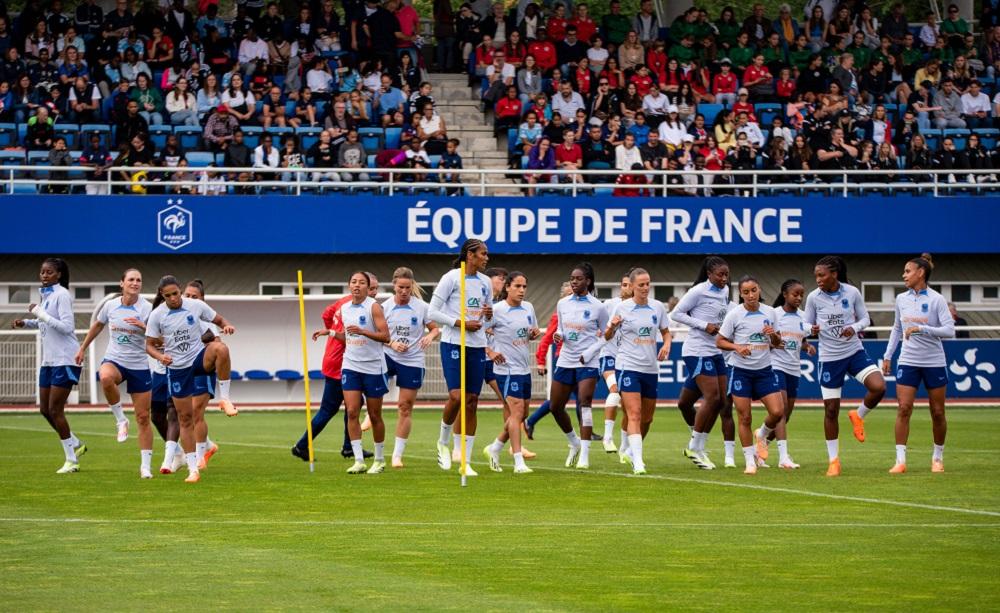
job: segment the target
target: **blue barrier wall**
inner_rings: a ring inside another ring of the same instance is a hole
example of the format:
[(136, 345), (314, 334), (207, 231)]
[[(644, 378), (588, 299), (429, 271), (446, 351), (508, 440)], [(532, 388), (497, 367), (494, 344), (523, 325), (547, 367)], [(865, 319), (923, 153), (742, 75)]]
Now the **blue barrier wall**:
[[(997, 372), (1000, 367), (1000, 340), (947, 340), (945, 344), (949, 378), (947, 393), (949, 400), (995, 398), (999, 396), (1000, 384), (997, 379)], [(681, 342), (673, 342), (668, 360), (660, 364), (658, 394), (661, 401), (679, 398), (682, 384), (687, 374), (681, 354)], [(802, 369), (798, 398), (817, 400), (821, 398), (816, 358), (810, 358), (803, 354), (801, 363)], [(863, 341), (868, 355), (879, 365), (886, 346), (886, 341)], [(848, 379), (843, 390), (843, 398), (861, 398), (864, 394), (864, 387), (852, 379)], [(886, 378), (888, 398), (895, 398), (895, 377), (890, 376)], [(600, 380), (597, 395), (602, 398), (608, 394), (604, 382)], [(919, 397), (927, 397), (924, 389), (920, 388)]]
[(576, 253), (612, 254), (787, 253), (1000, 253), (995, 228), (1000, 220), (1000, 199), (984, 197), (928, 198), (909, 197), (801, 198), (786, 197), (732, 198), (629, 198), (595, 197), (479, 198), (348, 196), (229, 196), (215, 197), (121, 196), (38, 196), (13, 196), (0, 200), (0, 239), (4, 253), (138, 254), (143, 253), (239, 254), (312, 253), (389, 253), (422, 254), (453, 253), (468, 236), (485, 240), (493, 253), (516, 254)]

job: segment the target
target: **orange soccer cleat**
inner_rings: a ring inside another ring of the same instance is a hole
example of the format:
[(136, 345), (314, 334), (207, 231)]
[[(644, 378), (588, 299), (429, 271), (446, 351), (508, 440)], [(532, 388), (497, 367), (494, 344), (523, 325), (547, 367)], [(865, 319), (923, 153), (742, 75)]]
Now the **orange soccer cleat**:
[(238, 411), (232, 402), (228, 399), (220, 399), (219, 404), (220, 409), (229, 417), (237, 416)]
[(902, 474), (906, 472), (906, 464), (901, 463), (897, 463), (889, 470), (889, 474)]
[(933, 473), (945, 473), (943, 462), (942, 460), (932, 460), (932, 464), (931, 471)]
[(757, 430), (753, 433), (757, 456), (762, 460), (766, 461), (769, 455), (769, 451), (766, 438), (761, 438)]
[(865, 442), (865, 437), (864, 422), (863, 418), (859, 415), (857, 410), (853, 410), (848, 413), (853, 429), (853, 433), (856, 439), (860, 442)]
[(828, 470), (827, 471), (826, 476), (831, 477), (835, 477), (840, 476), (841, 472), (841, 464), (839, 458), (835, 458), (829, 462)]
[(185, 483), (196, 483), (200, 481), (200, 472), (195, 471), (189, 473), (188, 477), (185, 479)]

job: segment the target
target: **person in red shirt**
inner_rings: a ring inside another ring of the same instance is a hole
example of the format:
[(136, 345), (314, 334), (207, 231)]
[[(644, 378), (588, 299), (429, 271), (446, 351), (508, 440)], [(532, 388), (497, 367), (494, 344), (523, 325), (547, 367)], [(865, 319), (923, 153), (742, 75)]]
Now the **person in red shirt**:
[(752, 64), (745, 69), (743, 80), (743, 87), (749, 90), (755, 102), (766, 102), (766, 98), (772, 96), (774, 92), (773, 81), (773, 76), (764, 62), (764, 56), (758, 53), (754, 56)]
[[(566, 30), (569, 24), (568, 20), (565, 17), (565, 6), (561, 3), (557, 4), (553, 16), (547, 22), (546, 28), (548, 35), (548, 40), (554, 43), (562, 42), (566, 36)], [(541, 34), (538, 35), (541, 39)]]
[(745, 87), (739, 89), (737, 101), (732, 108), (736, 116), (743, 112), (747, 113), (749, 121), (757, 122), (754, 112), (754, 108), (753, 104), (749, 102), (749, 91)]
[(494, 134), (498, 135), (510, 128), (518, 128), (521, 122), (522, 114), (522, 103), (519, 99), (516, 86), (511, 85), (507, 89), (507, 95), (498, 101), (495, 108), (495, 115)]
[(597, 24), (588, 16), (588, 6), (585, 4), (577, 4), (573, 19), (569, 21), (569, 25), (574, 25), (577, 29), (577, 38), (587, 44), (590, 44), (593, 36), (597, 33)]
[[(324, 391), (319, 411), (312, 418), (312, 432), (314, 441), (338, 412), (343, 401), (341, 378), (342, 363), (345, 349), (345, 343), (335, 338), (335, 332), (343, 332), (343, 325), (341, 317), (341, 306), (352, 301), (352, 297), (348, 295), (327, 306), (322, 315), (324, 328), (315, 332), (311, 335), (314, 342), (323, 336), (328, 336), (321, 369), (325, 379)], [(308, 450), (308, 433), (307, 431), (291, 449), (292, 455), (305, 461), (309, 461)], [(347, 430), (347, 411), (344, 410), (344, 441), (341, 454), (346, 458), (353, 455)], [(370, 457), (370, 452), (365, 452), (365, 457)]]
[(547, 73), (558, 64), (556, 49), (554, 44), (550, 41), (546, 39), (546, 29), (540, 26), (537, 31), (538, 39), (531, 42), (528, 46), (528, 54), (533, 55), (539, 68), (543, 73)]
[(576, 70), (571, 72), (571, 82), (578, 93), (583, 97), (585, 101), (589, 101), (593, 88), (592, 80), (593, 74), (590, 68), (588, 57), (580, 58)]
[(637, 94), (640, 98), (646, 96), (651, 90), (653, 86), (653, 80), (649, 74), (649, 69), (644, 65), (639, 65), (636, 69), (636, 73), (631, 77), (629, 82), (636, 84)]
[(775, 86), (778, 99), (780, 103), (787, 103), (794, 100), (796, 89), (796, 83), (791, 77), (791, 70), (788, 68), (783, 68), (780, 73), (779, 79)]
[(666, 73), (668, 57), (665, 51), (665, 43), (661, 40), (657, 40), (652, 48), (647, 52), (646, 59), (646, 64), (650, 72), (656, 79), (657, 83), (662, 84), (666, 81)]
[(506, 62), (512, 65), (518, 70), (521, 66), (525, 57), (528, 53), (528, 48), (521, 39), (521, 35), (519, 31), (515, 30), (509, 34), (509, 39), (504, 47), (506, 59)]
[(712, 92), (715, 96), (716, 102), (730, 106), (734, 105), (736, 101), (736, 95), (738, 82), (736, 77), (731, 70), (732, 65), (728, 58), (724, 58), (721, 62), (720, 67), (721, 72), (715, 75), (712, 80)]
[[(574, 130), (568, 128), (563, 131), (564, 141), (555, 151), (556, 168), (562, 170), (577, 170), (582, 168), (582, 148), (575, 141), (575, 135)], [(561, 178), (566, 181), (572, 181), (574, 176), (576, 182), (583, 182), (583, 177), (580, 175), (563, 175)]]
[[(647, 197), (652, 195), (651, 189), (645, 188), (615, 187), (612, 193), (613, 196), (620, 197)], [(621, 174), (616, 180), (616, 186), (623, 186), (646, 185), (650, 184), (649, 183), (645, 174)], [(640, 164), (633, 164), (631, 170), (636, 171), (642, 171), (644, 167)]]

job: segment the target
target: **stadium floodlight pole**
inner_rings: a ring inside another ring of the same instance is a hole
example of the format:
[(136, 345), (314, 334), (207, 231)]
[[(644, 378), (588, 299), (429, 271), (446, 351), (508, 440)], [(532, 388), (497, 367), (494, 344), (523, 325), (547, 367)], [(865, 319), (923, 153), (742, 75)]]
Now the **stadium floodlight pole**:
[(460, 325), (460, 446), (461, 457), (460, 464), (461, 486), (466, 488), (467, 484), (466, 412), (466, 313), (467, 309), (466, 300), (466, 262), (461, 262), (460, 267), (460, 310), (459, 315)]
[(313, 434), (311, 422), (311, 402), (307, 339), (302, 270), (298, 270), (297, 275), (301, 341), (303, 358), (305, 403), (309, 461), (309, 469), (311, 473), (314, 472), (314, 453)]

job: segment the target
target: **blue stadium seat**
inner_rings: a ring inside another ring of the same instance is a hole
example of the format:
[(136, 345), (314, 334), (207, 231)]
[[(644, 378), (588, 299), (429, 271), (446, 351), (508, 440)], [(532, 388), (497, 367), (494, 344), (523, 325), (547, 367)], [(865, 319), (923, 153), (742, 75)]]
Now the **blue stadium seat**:
[(162, 125), (153, 125), (149, 126), (149, 132), (150, 138), (157, 150), (161, 150), (166, 146), (167, 138), (169, 134), (175, 133), (174, 126), (164, 124)]
[(260, 135), (264, 132), (263, 128), (256, 126), (242, 126), (241, 128), (244, 134), (244, 142), (248, 147), (253, 148), (257, 147), (260, 143)]
[(367, 168), (376, 168), (376, 154), (368, 154), (366, 164)]
[(309, 370), (309, 376), (310, 380), (321, 380), (325, 379), (325, 376), (321, 370)]
[(25, 164), (26, 152), (22, 149), (11, 149), (7, 150), (0, 150), (0, 166), (10, 166), (23, 165)]
[(182, 148), (189, 151), (194, 150), (199, 148), (202, 133), (203, 129), (199, 126), (183, 126), (175, 126), (173, 132), (179, 136), (180, 140), (180, 144)]
[(204, 168), (215, 163), (215, 156), (212, 152), (191, 151), (187, 151), (186, 156), (189, 166), (195, 168)]
[(431, 164), (431, 168), (439, 168), (442, 155), (428, 155)]
[(402, 129), (398, 127), (390, 127), (385, 129), (384, 147), (388, 149), (400, 149)]
[(713, 128), (717, 116), (724, 110), (724, 104), (706, 103), (697, 104), (697, 112), (703, 114), (705, 118), (705, 125)]
[(231, 380), (234, 381), (238, 381), (243, 380), (243, 376), (241, 372), (235, 370), (231, 370)]
[(951, 138), (954, 142), (956, 149), (960, 150), (964, 150), (966, 146), (968, 137), (972, 133), (967, 129), (945, 129), (943, 131), (942, 138)]
[(23, 194), (21, 195), (37, 194), (37, 184), (33, 183), (15, 183), (12, 187), (12, 194)]
[(275, 371), (275, 377), (280, 380), (287, 381), (298, 381), (303, 379), (303, 374), (296, 370), (283, 369)]
[(975, 132), (980, 136), (982, 146), (991, 151), (997, 147), (998, 137), (1000, 137), (1000, 130), (993, 128), (986, 129), (980, 129)]
[(302, 150), (307, 150), (319, 140), (319, 135), (324, 129), (320, 127), (300, 127), (295, 129), (295, 132), (299, 137)]
[(225, 155), (224, 153), (217, 153), (216, 155), (215, 153), (214, 161), (216, 166), (221, 167), (224, 165)]
[(277, 146), (284, 142), (286, 136), (290, 134), (294, 134), (294, 128), (288, 127), (272, 126), (265, 131), (268, 132), (272, 135), (274, 145)]
[(262, 381), (273, 380), (273, 375), (269, 371), (257, 369), (252, 369), (244, 372), (243, 375), (246, 380)]
[(366, 151), (380, 151), (384, 146), (385, 133), (382, 128), (370, 127), (363, 127), (358, 129), (359, 137)]
[(938, 129), (930, 129), (921, 131), (921, 134), (924, 138), (928, 146), (932, 151), (937, 149), (940, 143), (942, 136), (942, 130)]
[(12, 123), (0, 123), (0, 147), (9, 147), (18, 145), (17, 138), (17, 126)]
[(29, 151), (27, 155), (27, 163), (30, 165), (42, 165), (47, 163), (48, 159), (48, 151)]
[(514, 155), (519, 149), (519, 140), (518, 138), (519, 128), (508, 128), (507, 133), (507, 141), (508, 155)]
[(17, 144), (24, 144), (26, 140), (27, 132), (27, 123), (22, 123), (17, 125)]
[(54, 132), (57, 137), (65, 138), (67, 147), (71, 149), (77, 146), (80, 129), (80, 125), (69, 123), (57, 123), (54, 128)]
[(759, 103), (754, 105), (754, 109), (758, 122), (762, 126), (770, 126), (775, 116), (783, 116), (782, 107), (780, 103)]

